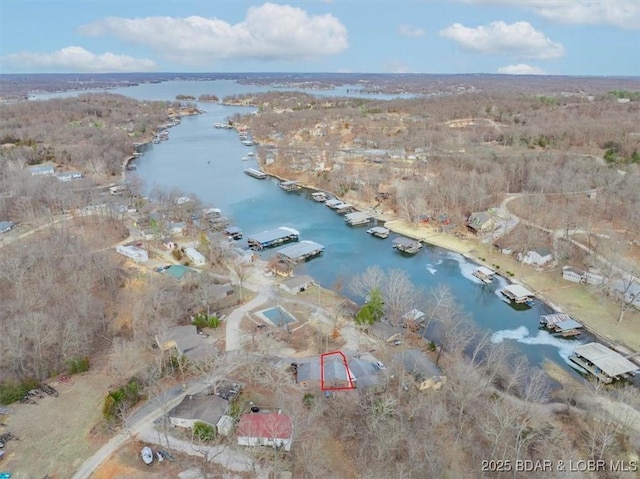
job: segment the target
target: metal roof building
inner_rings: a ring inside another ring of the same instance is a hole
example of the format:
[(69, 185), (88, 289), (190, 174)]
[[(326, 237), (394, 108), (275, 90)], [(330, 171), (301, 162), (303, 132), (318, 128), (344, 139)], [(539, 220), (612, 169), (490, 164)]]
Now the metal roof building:
[(260, 249), (280, 245), (292, 241), (298, 241), (299, 236), (299, 232), (291, 228), (285, 227), (280, 227), (273, 230), (264, 231), (260, 233), (255, 234), (248, 237), (248, 244), (253, 249)]
[(304, 261), (320, 254), (325, 250), (324, 246), (315, 242), (306, 240), (286, 247), (278, 252), (278, 256), (282, 259), (284, 259), (294, 263)]
[(574, 362), (605, 382), (611, 382), (615, 379), (623, 378), (638, 371), (640, 367), (629, 360), (620, 354), (599, 343), (593, 342), (575, 348), (573, 353), (569, 358)]

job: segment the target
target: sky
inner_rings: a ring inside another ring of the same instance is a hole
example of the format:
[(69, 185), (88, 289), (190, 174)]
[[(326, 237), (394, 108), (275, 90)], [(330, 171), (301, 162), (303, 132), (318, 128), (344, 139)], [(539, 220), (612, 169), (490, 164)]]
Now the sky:
[(613, 76), (640, 76), (640, 0), (404, 0), (392, 1), (338, 0), (257, 2), (241, 0), (0, 0), (0, 73), (68, 72), (72, 73), (133, 72), (285, 72), (425, 73), (443, 74), (484, 73)]

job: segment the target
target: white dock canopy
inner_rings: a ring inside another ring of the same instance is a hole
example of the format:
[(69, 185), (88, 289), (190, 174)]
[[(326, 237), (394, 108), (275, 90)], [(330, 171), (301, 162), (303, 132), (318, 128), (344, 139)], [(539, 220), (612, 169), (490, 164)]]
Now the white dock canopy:
[(534, 293), (531, 292), (522, 286), (517, 284), (512, 284), (505, 287), (504, 290), (510, 293), (513, 297), (518, 298), (533, 297)]
[(484, 266), (480, 266), (476, 268), (476, 270), (477, 272), (487, 277), (492, 277), (494, 274), (495, 276), (495, 271), (492, 270)]
[(593, 342), (575, 348), (573, 353), (592, 363), (606, 374), (613, 378), (637, 371), (640, 367), (618, 353), (599, 343)]

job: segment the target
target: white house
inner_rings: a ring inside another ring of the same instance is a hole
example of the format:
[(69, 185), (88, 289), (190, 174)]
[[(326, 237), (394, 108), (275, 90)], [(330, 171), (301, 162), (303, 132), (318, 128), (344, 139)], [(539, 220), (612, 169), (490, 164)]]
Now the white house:
[(563, 266), (562, 271), (562, 275), (563, 279), (573, 282), (578, 283), (582, 283), (584, 280), (585, 271), (569, 266)]
[(280, 288), (286, 291), (291, 294), (295, 294), (305, 291), (316, 283), (313, 278), (307, 275), (300, 275), (287, 280), (280, 284)]
[(524, 255), (520, 255), (520, 261), (525, 264), (530, 264), (536, 266), (542, 266), (552, 261), (553, 257), (552, 252), (548, 248), (544, 247), (539, 247), (535, 249), (527, 251)]
[(236, 432), (238, 445), (249, 446), (260, 446), (281, 447), (286, 451), (290, 451), (292, 445), (293, 435), (293, 427), (291, 418), (288, 416), (279, 412), (273, 412), (263, 413), (259, 412), (245, 414), (241, 416)]
[(145, 262), (149, 260), (148, 252), (141, 248), (135, 246), (129, 245), (119, 245), (115, 248), (117, 252), (139, 263)]
[(206, 263), (206, 258), (199, 252), (195, 248), (189, 247), (184, 249), (185, 254), (193, 266), (204, 266)]

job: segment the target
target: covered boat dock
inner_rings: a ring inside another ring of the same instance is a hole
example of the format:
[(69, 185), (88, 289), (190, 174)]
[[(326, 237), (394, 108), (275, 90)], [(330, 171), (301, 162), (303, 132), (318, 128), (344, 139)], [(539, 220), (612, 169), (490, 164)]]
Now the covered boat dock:
[(297, 244), (291, 245), (284, 248), (278, 252), (279, 259), (287, 261), (291, 263), (296, 263), (308, 260), (323, 253), (324, 249), (324, 246), (316, 242), (305, 240)]
[(249, 168), (244, 170), (244, 173), (252, 177), (259, 179), (265, 179), (267, 176), (267, 174), (260, 170), (258, 170), (253, 168)]
[(502, 294), (511, 301), (520, 304), (527, 303), (531, 302), (534, 298), (534, 294), (522, 286), (517, 284), (510, 284), (500, 291)]
[(367, 230), (367, 234), (368, 233), (376, 237), (384, 239), (388, 237), (390, 232), (390, 230), (384, 227), (379, 226), (375, 226)]
[(371, 221), (372, 217), (368, 214), (363, 212), (352, 212), (354, 213), (349, 213), (345, 215), (345, 221), (348, 225), (353, 226), (367, 224)]
[(292, 191), (299, 190), (303, 187), (296, 181), (283, 181), (279, 183), (279, 187), (285, 191)]
[(277, 246), (294, 241), (298, 241), (299, 237), (299, 232), (291, 228), (285, 227), (280, 227), (275, 229), (261, 232), (248, 237), (248, 244), (251, 249), (257, 250)]
[(540, 324), (547, 329), (564, 337), (568, 337), (577, 336), (581, 334), (579, 330), (583, 328), (583, 325), (567, 314), (563, 313), (557, 313), (540, 316)]
[(418, 241), (405, 237), (398, 237), (393, 240), (393, 248), (394, 248), (403, 253), (410, 254), (415, 254), (422, 248), (422, 244)]
[(570, 360), (587, 371), (598, 379), (606, 383), (610, 383), (616, 380), (625, 379), (637, 374), (639, 367), (628, 359), (616, 352), (599, 343), (593, 342), (575, 348), (573, 354), (569, 356)]
[(480, 266), (474, 270), (472, 274), (483, 282), (487, 284), (491, 283), (493, 281), (493, 277), (496, 273), (494, 271), (484, 266)]

